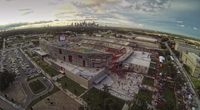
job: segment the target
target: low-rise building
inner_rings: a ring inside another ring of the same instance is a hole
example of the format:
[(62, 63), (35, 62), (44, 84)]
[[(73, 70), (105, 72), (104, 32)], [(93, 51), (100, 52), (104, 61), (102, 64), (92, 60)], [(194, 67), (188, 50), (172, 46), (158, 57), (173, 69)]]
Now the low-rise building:
[(179, 51), (182, 55), (182, 52), (190, 52), (194, 53), (198, 55), (200, 55), (200, 47), (199, 47), (182, 42), (178, 41), (177, 41), (175, 46), (175, 50)]
[(138, 73), (143, 73), (147, 74), (149, 69), (150, 63), (151, 62), (150, 53), (146, 52), (138, 51), (134, 51), (132, 54), (123, 64), (124, 67), (130, 69), (128, 70), (132, 70)]
[(192, 76), (197, 77), (199, 77), (200, 73), (200, 57), (194, 53), (188, 52), (183, 52), (182, 55), (182, 59), (183, 63), (189, 67), (189, 70)]

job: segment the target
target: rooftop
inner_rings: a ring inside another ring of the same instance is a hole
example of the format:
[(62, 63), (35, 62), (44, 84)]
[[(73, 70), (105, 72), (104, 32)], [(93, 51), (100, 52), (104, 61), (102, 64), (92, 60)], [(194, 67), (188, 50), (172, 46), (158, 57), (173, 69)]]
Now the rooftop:
[(41, 48), (39, 48), (35, 50), (34, 51), (41, 56), (43, 56), (47, 55), (46, 51), (45, 53)]
[(149, 37), (137, 37), (134, 39), (140, 40), (152, 42), (157, 42), (157, 39)]
[(130, 57), (124, 62), (126, 63), (133, 64), (142, 66), (149, 67), (151, 61), (150, 57), (150, 53), (146, 52), (138, 51), (134, 51)]
[(47, 42), (54, 46), (56, 46), (63, 49), (67, 49), (67, 50), (79, 52), (84, 53), (96, 53), (100, 54), (104, 53), (104, 54), (108, 52), (106, 52), (95, 49), (91, 47), (86, 47), (83, 45), (82, 44), (80, 41), (81, 41), (81, 39), (78, 41), (71, 42), (69, 41), (60, 41), (56, 40), (46, 41)]
[(200, 65), (200, 56), (196, 55), (195, 53), (189, 52), (188, 54), (191, 58), (193, 61), (194, 63), (195, 61), (195, 63)]
[(105, 68), (98, 69), (94, 68), (87, 68), (81, 67), (74, 65), (73, 65), (69, 63), (60, 61), (61, 60), (55, 60), (57, 61), (50, 59), (49, 60), (51, 61), (65, 69), (73, 74), (80, 76), (85, 79), (89, 80), (94, 77), (98, 74), (102, 72), (104, 72)]

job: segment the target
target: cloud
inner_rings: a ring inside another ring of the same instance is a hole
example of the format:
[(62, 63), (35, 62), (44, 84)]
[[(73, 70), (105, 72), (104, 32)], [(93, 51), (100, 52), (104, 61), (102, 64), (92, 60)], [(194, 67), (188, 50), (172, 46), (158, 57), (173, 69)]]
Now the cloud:
[(22, 15), (28, 15), (34, 13), (34, 11), (32, 9), (31, 11), (27, 11), (22, 13)]
[(25, 8), (21, 8), (23, 9), (20, 9), (18, 10), (23, 12), (24, 11), (31, 11), (33, 9)]
[(197, 27), (193, 27), (193, 30), (198, 30), (198, 28)]
[(6, 0), (4, 1), (9, 2), (13, 1), (15, 0)]
[(182, 21), (176, 21), (178, 24), (182, 24), (184, 22)]
[(120, 0), (81, 0), (81, 3), (80, 1), (76, 1), (73, 3), (77, 3), (77, 6), (86, 7), (99, 7), (105, 4), (115, 4), (119, 3)]
[(132, 10), (142, 12), (156, 12), (163, 9), (169, 8), (172, 0), (124, 0), (127, 1), (130, 5), (131, 3), (131, 8), (129, 5), (128, 8), (129, 6)]
[[(59, 17), (58, 15), (64, 16), (68, 13), (70, 13), (74, 15), (75, 17), (80, 16), (85, 16), (83, 17), (92, 16), (95, 18), (99, 18), (100, 19), (106, 17), (110, 18), (111, 17), (126, 20), (122, 18), (124, 16), (131, 15), (138, 12), (139, 13), (143, 12), (146, 13), (153, 13), (158, 11), (164, 9), (168, 8), (172, 0), (80, 0), (69, 0), (70, 2), (63, 5), (66, 5), (64, 9), (63, 6), (59, 6), (63, 8), (57, 9), (59, 10), (55, 15), (58, 19)], [(120, 13), (125, 13), (128, 15), (120, 15)], [(130, 17), (132, 16), (128, 16)], [(71, 6), (68, 6), (69, 5)], [(71, 8), (72, 7), (74, 8)], [(73, 10), (74, 9), (76, 10)]]
[[(72, 19), (72, 18), (76, 19), (80, 19), (80, 18), (84, 19), (91, 18), (97, 20), (101, 20), (102, 22), (102, 19), (107, 20), (114, 22), (120, 22), (120, 24), (124, 23), (124, 25), (127, 25), (133, 23), (133, 27), (136, 26), (144, 27), (143, 26), (143, 24), (134, 20), (134, 13), (144, 13), (149, 14), (156, 13), (160, 10), (163, 10), (169, 7), (171, 3), (172, 0), (80, 0), (69, 0), (68, 3), (63, 4), (59, 5), (59, 6), (58, 10), (54, 14), (57, 19)], [(111, 21), (113, 20), (115, 20), (115, 21)]]
[(23, 15), (28, 15), (32, 13), (34, 13), (34, 11), (32, 9), (28, 8), (21, 8), (23, 9), (18, 9), (18, 10), (21, 14), (21, 15), (25, 16)]
[(76, 18), (79, 13), (80, 15), (80, 13), (79, 9), (74, 6), (75, 5), (69, 4), (64, 4), (60, 5), (60, 7), (55, 11), (54, 16), (57, 18), (62, 18), (60, 19), (66, 18), (70, 18), (68, 19), (74, 18), (75, 19)]
[(65, 2), (65, 0), (49, 0), (48, 2), (48, 6), (49, 5), (55, 6)]
[(181, 24), (177, 26), (180, 26), (178, 27), (184, 28), (186, 26), (182, 24)]
[(105, 12), (106, 11), (115, 10), (123, 12), (128, 12), (126, 11), (133, 12), (156, 12), (156, 11), (168, 8), (170, 5), (172, 0), (83, 0), (79, 1), (75, 0), (73, 3), (75, 6), (83, 9), (87, 8), (91, 8), (92, 9), (96, 12), (101, 11)]
[(190, 11), (198, 9), (200, 9), (199, 4), (200, 3), (199, 0), (189, 0), (191, 1), (185, 0), (174, 0), (172, 4), (171, 5), (171, 9), (174, 11), (184, 11), (182, 12), (186, 11)]

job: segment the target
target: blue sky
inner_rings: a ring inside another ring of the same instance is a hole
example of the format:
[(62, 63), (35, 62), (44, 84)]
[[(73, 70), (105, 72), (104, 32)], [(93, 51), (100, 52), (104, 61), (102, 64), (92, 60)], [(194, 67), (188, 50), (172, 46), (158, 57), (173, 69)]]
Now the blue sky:
[(92, 19), (98, 22), (114, 26), (124, 26), (129, 27), (150, 29), (155, 30), (179, 34), (196, 37), (200, 37), (200, 0), (0, 0), (0, 25), (10, 24), (11, 23), (26, 22), (50, 20), (56, 20), (54, 19), (65, 20), (73, 20)]

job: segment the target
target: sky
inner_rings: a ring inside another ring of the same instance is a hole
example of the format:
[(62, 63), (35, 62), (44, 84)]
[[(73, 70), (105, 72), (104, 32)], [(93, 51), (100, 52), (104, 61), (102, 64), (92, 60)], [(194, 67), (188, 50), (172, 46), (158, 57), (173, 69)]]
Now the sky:
[(200, 38), (200, 0), (0, 0), (0, 25), (4, 25), (14, 23), (26, 22), (45, 21), (58, 19), (59, 20), (93, 20), (107, 25), (116, 26), (126, 27), (141, 28), (160, 31), (178, 34), (199, 38)]

